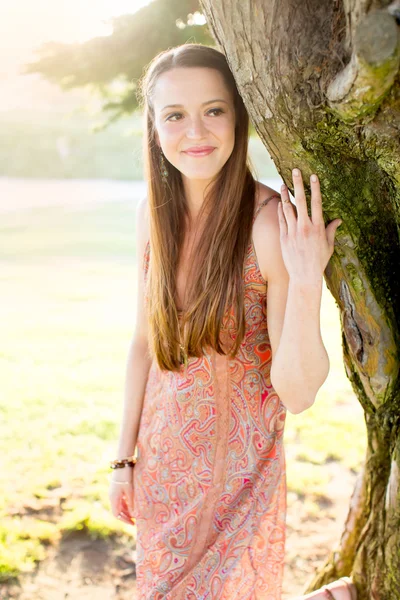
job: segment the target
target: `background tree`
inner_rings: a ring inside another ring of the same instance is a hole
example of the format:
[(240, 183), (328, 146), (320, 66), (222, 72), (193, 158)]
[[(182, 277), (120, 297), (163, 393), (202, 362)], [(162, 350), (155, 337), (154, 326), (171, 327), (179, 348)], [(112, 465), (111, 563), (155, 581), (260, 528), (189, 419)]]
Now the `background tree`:
[[(112, 34), (108, 36), (99, 36), (82, 43), (67, 44), (56, 42), (50, 42), (43, 45), (38, 49), (38, 59), (25, 67), (24, 74), (39, 73), (50, 82), (56, 83), (66, 90), (78, 87), (89, 86), (98, 92), (104, 99), (103, 110), (109, 115), (108, 124), (136, 110), (138, 106), (136, 87), (145, 67), (156, 54), (168, 48), (189, 41), (211, 45), (215, 43), (201, 17), (198, 0), (155, 0), (133, 14), (124, 15), (111, 19)], [(118, 94), (115, 89), (115, 81), (120, 84)]]
[(281, 176), (291, 189), (291, 170), (295, 165), (301, 169), (306, 183), (314, 171), (320, 176), (326, 222), (340, 216), (344, 223), (338, 231), (336, 250), (326, 270), (326, 282), (340, 309), (343, 349), (346, 371), (364, 411), (368, 435), (368, 446), (364, 467), (354, 491), (344, 531), (338, 548), (334, 551), (307, 591), (351, 572), (360, 588), (360, 598), (400, 599), (400, 510), (399, 471), (400, 463), (399, 322), (400, 122), (400, 42), (399, 38), (400, 2), (391, 3), (380, 0), (310, 0), (303, 2), (280, 0), (241, 2), (234, 0), (200, 0), (216, 42), (226, 55), (257, 132), (267, 147)]

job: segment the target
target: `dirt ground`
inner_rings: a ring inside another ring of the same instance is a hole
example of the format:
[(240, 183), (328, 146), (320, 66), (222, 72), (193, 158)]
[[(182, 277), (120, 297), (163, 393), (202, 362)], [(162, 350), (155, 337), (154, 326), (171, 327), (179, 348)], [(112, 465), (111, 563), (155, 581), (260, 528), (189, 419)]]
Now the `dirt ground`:
[[(136, 600), (135, 545), (133, 538), (122, 538), (103, 540), (91, 540), (84, 532), (73, 532), (62, 539), (58, 547), (49, 547), (47, 558), (38, 564), (35, 571), (23, 577), (18, 584), (0, 586), (0, 600), (18, 599), (23, 600)], [(288, 495), (286, 556), (284, 583), (282, 600), (287, 600), (302, 593), (315, 572), (324, 562), (328, 554), (335, 546), (339, 540), (355, 481), (357, 476), (333, 460), (325, 465), (332, 477), (330, 487), (330, 501), (325, 499), (319, 503), (320, 513), (311, 515), (306, 511), (303, 499), (291, 491)], [(54, 506), (26, 505), (18, 514), (31, 514), (35, 512), (38, 517), (55, 521), (59, 509), (54, 502)]]

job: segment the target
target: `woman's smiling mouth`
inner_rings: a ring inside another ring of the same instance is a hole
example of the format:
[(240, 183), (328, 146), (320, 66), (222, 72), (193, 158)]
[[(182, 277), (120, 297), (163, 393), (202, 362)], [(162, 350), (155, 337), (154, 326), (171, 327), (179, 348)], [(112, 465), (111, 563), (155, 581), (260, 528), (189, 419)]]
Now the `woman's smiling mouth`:
[(205, 156), (211, 153), (212, 153), (215, 148), (216, 147), (206, 146), (200, 146), (198, 147), (193, 147), (183, 151), (186, 154), (197, 157)]

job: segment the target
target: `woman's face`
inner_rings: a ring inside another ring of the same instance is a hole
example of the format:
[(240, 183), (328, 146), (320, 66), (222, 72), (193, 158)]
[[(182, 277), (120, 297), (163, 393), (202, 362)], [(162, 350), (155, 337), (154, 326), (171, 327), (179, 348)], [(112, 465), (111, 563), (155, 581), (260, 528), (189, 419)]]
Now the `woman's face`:
[[(216, 69), (199, 67), (181, 68), (172, 69), (159, 77), (155, 86), (153, 100), (157, 140), (161, 147), (165, 156), (186, 178), (210, 180), (219, 172), (229, 158), (233, 150), (235, 141), (235, 114), (233, 100), (221, 74)], [(193, 148), (198, 151), (189, 152)]]

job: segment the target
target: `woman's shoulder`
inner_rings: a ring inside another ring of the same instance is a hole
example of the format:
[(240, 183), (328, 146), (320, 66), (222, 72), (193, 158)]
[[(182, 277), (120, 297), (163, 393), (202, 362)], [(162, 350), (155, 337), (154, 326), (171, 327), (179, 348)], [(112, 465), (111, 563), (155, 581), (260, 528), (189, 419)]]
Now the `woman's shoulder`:
[(279, 202), (280, 196), (279, 192), (268, 186), (259, 181), (255, 181), (256, 186), (255, 195), (255, 212), (257, 212), (262, 205), (266, 204), (266, 201), (271, 201), (275, 206)]

